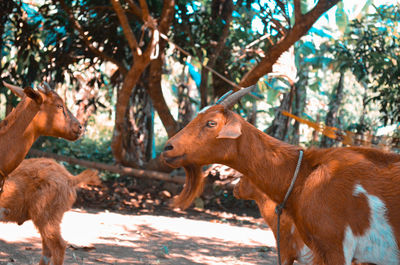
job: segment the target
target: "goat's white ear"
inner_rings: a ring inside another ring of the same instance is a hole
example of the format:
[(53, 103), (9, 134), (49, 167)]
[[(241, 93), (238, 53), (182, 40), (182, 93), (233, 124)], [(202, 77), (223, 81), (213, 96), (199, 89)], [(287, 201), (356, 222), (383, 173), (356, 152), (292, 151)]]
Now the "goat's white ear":
[(3, 85), (9, 89), (17, 96), (21, 98), (25, 97), (24, 96), (24, 89), (20, 87), (7, 83), (3, 81)]
[(238, 138), (241, 134), (241, 124), (239, 120), (235, 118), (231, 117), (230, 117), (227, 122), (224, 126), (220, 131), (217, 137), (218, 138), (227, 138), (234, 139)]

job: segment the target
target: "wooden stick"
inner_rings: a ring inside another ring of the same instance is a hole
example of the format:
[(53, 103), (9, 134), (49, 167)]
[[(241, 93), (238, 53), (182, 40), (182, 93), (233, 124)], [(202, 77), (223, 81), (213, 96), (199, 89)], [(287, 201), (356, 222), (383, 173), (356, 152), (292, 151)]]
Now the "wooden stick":
[(36, 157), (45, 157), (52, 158), (58, 161), (63, 161), (71, 164), (75, 164), (90, 168), (109, 171), (110, 172), (117, 173), (123, 175), (145, 178), (145, 177), (160, 180), (181, 184), (185, 184), (185, 177), (177, 175), (169, 175), (171, 174), (156, 171), (137, 169), (126, 167), (95, 162), (86, 160), (78, 159), (61, 155), (46, 152), (34, 149), (29, 150), (29, 155)]
[[(36, 149), (32, 149), (29, 151), (29, 155), (35, 157), (43, 157), (52, 158), (58, 161), (62, 161), (66, 162), (70, 164), (75, 164), (80, 165), (84, 167), (107, 171), (123, 175), (132, 176), (140, 178), (149, 178), (171, 182), (179, 184), (185, 184), (185, 176), (173, 175), (166, 173), (155, 171), (138, 169), (96, 162), (74, 158), (56, 154), (42, 151)], [(233, 190), (235, 185), (229, 181), (216, 181), (211, 185), (222, 187), (229, 190)]]

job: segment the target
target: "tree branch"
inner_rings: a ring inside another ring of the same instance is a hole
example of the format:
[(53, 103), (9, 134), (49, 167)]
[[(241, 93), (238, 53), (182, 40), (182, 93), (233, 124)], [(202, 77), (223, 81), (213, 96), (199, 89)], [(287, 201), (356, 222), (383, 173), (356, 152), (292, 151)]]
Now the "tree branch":
[(142, 16), (144, 21), (147, 22), (151, 19), (151, 17), (149, 13), (147, 2), (144, 0), (139, 0), (139, 3), (142, 10)]
[(300, 22), (301, 18), (302, 18), (301, 5), (301, 0), (294, 0), (294, 7), (295, 11), (294, 9), (295, 17), (295, 24)]
[(131, 0), (127, 0), (127, 2), (129, 6), (132, 13), (143, 21), (143, 16), (142, 12), (138, 6)]
[(129, 24), (128, 18), (127, 17), (119, 1), (120, 0), (110, 0), (117, 15), (119, 20), (125, 36), (128, 42), (128, 44), (132, 52), (135, 59), (136, 59), (136, 57), (141, 55), (142, 53), (141, 49), (140, 49), (133, 32)]
[(273, 64), (275, 63), (282, 53), (288, 49), (297, 41), (304, 35), (305, 35), (312, 26), (317, 19), (325, 12), (335, 5), (340, 0), (320, 0), (314, 8), (307, 13), (303, 15), (301, 20), (296, 22), (294, 26), (288, 32), (286, 36), (275, 45), (270, 48), (261, 62), (254, 67), (244, 76), (239, 84), (240, 86), (245, 87), (255, 84), (261, 77), (271, 72)]
[(118, 66), (122, 74), (126, 74), (128, 71), (126, 67), (120, 62), (112, 57), (101, 51), (93, 45), (93, 44), (89, 39), (89, 37), (85, 32), (79, 23), (75, 18), (71, 10), (66, 4), (64, 0), (60, 0), (60, 3), (62, 8), (67, 14), (68, 19), (76, 30), (78, 31), (79, 35), (89, 49), (96, 55), (102, 58), (107, 61), (109, 61), (113, 63)]

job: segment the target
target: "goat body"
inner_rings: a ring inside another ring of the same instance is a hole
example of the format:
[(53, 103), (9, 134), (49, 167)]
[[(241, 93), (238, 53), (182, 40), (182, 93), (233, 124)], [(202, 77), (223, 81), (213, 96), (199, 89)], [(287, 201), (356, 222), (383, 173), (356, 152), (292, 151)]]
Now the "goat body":
[(37, 91), (29, 87), (24, 89), (2, 82), (8, 88), (16, 95), (22, 99), (16, 107), (0, 124), (0, 145), (3, 151), (0, 154), (0, 172), (6, 176), (14, 170), (25, 157), (35, 140), (41, 135), (48, 136), (61, 137), (70, 140), (74, 140), (78, 139), (82, 132), (82, 127), (76, 118), (72, 115), (59, 95), (47, 87)]
[(100, 184), (100, 180), (97, 171), (88, 169), (76, 176), (71, 175), (63, 166), (51, 159), (39, 158), (25, 159), (9, 176), (4, 185), (4, 191), (0, 198), (0, 221), (11, 222), (15, 222), (20, 225), (31, 219), (38, 230), (42, 239), (42, 250), (43, 254), (39, 265), (50, 264), (51, 259), (54, 265), (59, 265), (63, 263), (66, 245), (61, 235), (60, 226), (64, 213), (71, 208), (76, 199), (76, 187), (81, 184)]
[[(282, 214), (280, 221), (280, 243), (282, 264), (288, 265), (292, 265), (295, 259), (302, 264), (310, 264), (313, 256), (311, 251), (304, 243), (291, 217), (284, 211)], [(264, 220), (272, 230), (276, 239), (277, 236), (277, 217), (275, 210), (277, 204), (269, 198), (266, 194), (262, 192), (249, 181), (247, 177), (243, 176), (234, 188), (234, 196), (239, 199), (254, 200), (256, 203)], [(374, 265), (372, 264), (363, 263), (359, 265)], [(359, 263), (351, 263), (355, 265)]]
[[(400, 197), (400, 156), (368, 148), (330, 148), (305, 150), (299, 174), (292, 193), (287, 202), (285, 209), (294, 222), (302, 239), (313, 252), (313, 264), (339, 265), (343, 264), (350, 265), (353, 259), (358, 262), (369, 262), (380, 265), (400, 264), (399, 257), (400, 225), (400, 209), (397, 205)], [(201, 166), (213, 163), (225, 164), (237, 170), (249, 178), (252, 183), (276, 203), (282, 202), (293, 176), (301, 148), (280, 141), (260, 131), (233, 112), (220, 105), (216, 105), (201, 113), (181, 131), (167, 141), (163, 154), (166, 163), (174, 167), (184, 167), (187, 173), (186, 184), (176, 203), (180, 208), (188, 207), (196, 196), (202, 192), (203, 177), (201, 173)]]

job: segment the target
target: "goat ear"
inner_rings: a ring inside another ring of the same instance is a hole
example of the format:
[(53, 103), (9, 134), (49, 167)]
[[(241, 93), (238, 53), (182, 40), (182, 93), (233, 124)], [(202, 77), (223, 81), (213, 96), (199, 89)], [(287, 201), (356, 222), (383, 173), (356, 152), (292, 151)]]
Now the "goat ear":
[(43, 99), (39, 92), (35, 91), (34, 89), (30, 87), (26, 87), (23, 91), (28, 97), (34, 100), (37, 104), (41, 105), (43, 101)]
[(24, 89), (20, 87), (7, 83), (3, 81), (3, 85), (9, 89), (18, 97), (23, 98), (24, 96)]
[(224, 126), (220, 131), (217, 137), (218, 138), (227, 138), (234, 139), (238, 138), (241, 134), (241, 125), (240, 121), (231, 115), (228, 119), (226, 124)]

